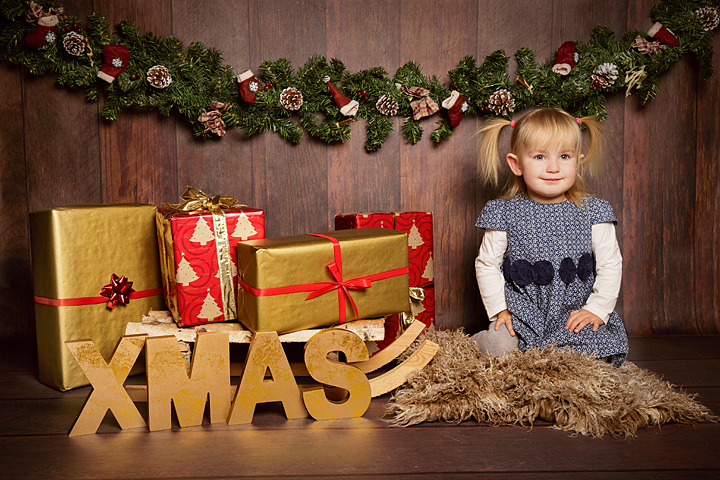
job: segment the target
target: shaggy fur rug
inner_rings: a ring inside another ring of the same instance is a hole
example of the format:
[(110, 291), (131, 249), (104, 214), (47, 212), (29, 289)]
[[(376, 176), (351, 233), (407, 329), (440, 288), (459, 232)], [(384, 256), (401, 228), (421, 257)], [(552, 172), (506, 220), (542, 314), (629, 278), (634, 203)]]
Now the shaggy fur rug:
[[(472, 339), (461, 331), (430, 331), (425, 338), (439, 344), (440, 350), (429, 365), (411, 375), (406, 384), (395, 391), (387, 406), (384, 419), (394, 426), (407, 426), (429, 421), (460, 422), (471, 419), (492, 425), (505, 424), (531, 426), (537, 420), (549, 421), (555, 428), (579, 434), (601, 437), (606, 434), (616, 437), (634, 437), (638, 428), (672, 422), (690, 424), (718, 420), (709, 409), (694, 401), (694, 396), (679, 391), (655, 374), (626, 361), (620, 369), (599, 361), (593, 357), (558, 348), (534, 349), (523, 352), (516, 349), (501, 356), (488, 356), (481, 353)], [(401, 358), (409, 356), (421, 343), (417, 340)]]

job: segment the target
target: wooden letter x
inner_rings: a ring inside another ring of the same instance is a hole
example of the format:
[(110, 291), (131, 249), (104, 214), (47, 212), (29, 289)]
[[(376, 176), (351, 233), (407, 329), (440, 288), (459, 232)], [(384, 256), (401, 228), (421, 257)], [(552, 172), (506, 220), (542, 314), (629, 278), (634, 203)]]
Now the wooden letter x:
[(92, 340), (69, 341), (65, 343), (92, 385), (93, 389), (86, 402), (71, 431), (69, 437), (95, 433), (109, 408), (112, 412), (122, 430), (128, 428), (145, 427), (146, 423), (122, 385), (143, 348), (147, 334), (123, 336), (114, 353), (110, 363), (106, 363)]

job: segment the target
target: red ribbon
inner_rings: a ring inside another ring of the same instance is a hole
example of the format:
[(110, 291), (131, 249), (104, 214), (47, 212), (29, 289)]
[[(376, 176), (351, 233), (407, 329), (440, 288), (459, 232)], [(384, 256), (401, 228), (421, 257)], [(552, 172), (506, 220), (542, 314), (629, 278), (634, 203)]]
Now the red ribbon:
[(115, 308), (117, 303), (127, 304), (132, 299), (147, 297), (162, 294), (162, 288), (150, 289), (137, 292), (131, 288), (133, 282), (128, 282), (125, 276), (118, 277), (114, 273), (111, 278), (111, 283), (104, 286), (100, 296), (96, 297), (85, 297), (65, 299), (55, 299), (47, 297), (38, 296), (34, 296), (35, 303), (43, 305), (54, 306), (79, 306), (106, 303), (109, 308)]
[(336, 282), (320, 282), (282, 287), (266, 288), (255, 288), (248, 285), (239, 277), (238, 284), (246, 291), (255, 296), (270, 296), (303, 292), (311, 292), (306, 299), (307, 300), (317, 297), (336, 289), (338, 290), (339, 312), (339, 323), (344, 323), (346, 319), (344, 304), (344, 295), (350, 302), (357, 318), (360, 318), (359, 312), (351, 295), (349, 289), (370, 288), (372, 281), (385, 279), (409, 273), (409, 267), (404, 267), (348, 280), (344, 280), (342, 276), (342, 262), (340, 244), (336, 238), (327, 235), (311, 233), (311, 235), (327, 239), (331, 241), (333, 245), (334, 261), (327, 265)]

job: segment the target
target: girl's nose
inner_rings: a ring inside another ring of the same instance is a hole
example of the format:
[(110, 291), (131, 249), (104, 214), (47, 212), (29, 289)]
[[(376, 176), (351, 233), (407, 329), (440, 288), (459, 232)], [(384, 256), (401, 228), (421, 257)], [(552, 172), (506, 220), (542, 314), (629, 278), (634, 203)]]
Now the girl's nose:
[(559, 170), (559, 160), (555, 158), (549, 158), (547, 164), (547, 171), (550, 172), (558, 172)]

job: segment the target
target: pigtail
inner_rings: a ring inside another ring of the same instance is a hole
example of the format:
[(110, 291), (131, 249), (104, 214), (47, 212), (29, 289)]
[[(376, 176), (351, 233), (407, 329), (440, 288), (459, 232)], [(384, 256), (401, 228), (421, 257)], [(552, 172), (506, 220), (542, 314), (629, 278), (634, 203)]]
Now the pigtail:
[(588, 116), (580, 119), (582, 123), (586, 128), (588, 133), (588, 139), (585, 157), (582, 167), (591, 176), (598, 173), (603, 161), (605, 146), (605, 135), (607, 130), (594, 116)]
[(485, 183), (496, 185), (499, 183), (500, 171), (502, 164), (502, 160), (499, 153), (499, 141), (500, 133), (503, 127), (510, 125), (510, 121), (500, 118), (489, 121), (478, 133), (482, 138), (479, 149), (479, 159), (478, 157), (480, 179)]

